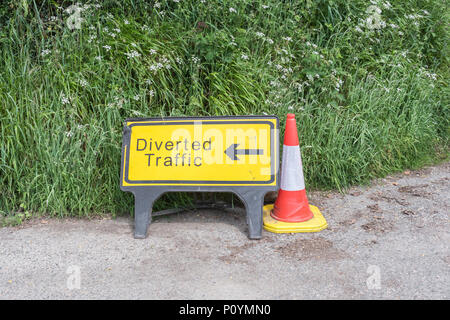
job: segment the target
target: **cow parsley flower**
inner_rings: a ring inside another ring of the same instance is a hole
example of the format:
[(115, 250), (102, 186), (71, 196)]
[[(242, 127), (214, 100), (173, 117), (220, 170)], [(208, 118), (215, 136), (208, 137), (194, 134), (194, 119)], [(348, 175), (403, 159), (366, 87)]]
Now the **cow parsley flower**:
[(70, 102), (70, 100), (66, 97), (64, 93), (61, 93), (61, 102), (63, 105), (71, 103)]
[(200, 59), (198, 57), (194, 56), (192, 56), (191, 59), (194, 64), (198, 64), (200, 61)]
[(79, 82), (79, 84), (83, 87), (84, 87), (88, 86), (88, 82), (84, 79), (80, 79)]
[(134, 50), (130, 51), (132, 52), (128, 52), (124, 54), (126, 55), (128, 59), (139, 57), (141, 56), (141, 54)]
[(41, 52), (41, 56), (43, 57), (51, 53), (51, 50), (47, 49), (45, 49)]

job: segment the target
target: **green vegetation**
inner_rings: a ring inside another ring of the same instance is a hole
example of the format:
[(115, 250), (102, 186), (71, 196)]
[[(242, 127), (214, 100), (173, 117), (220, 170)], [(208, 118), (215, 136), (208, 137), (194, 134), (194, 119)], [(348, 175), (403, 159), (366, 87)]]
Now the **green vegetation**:
[[(133, 205), (132, 195), (119, 190), (119, 175), (122, 125), (124, 118), (157, 116), (267, 114), (278, 114), (283, 125), (287, 112), (295, 112), (298, 123), (307, 188), (343, 188), (400, 170), (419, 166), (447, 157), (449, 144), (448, 75), (449, 69), (448, 36), (449, 9), (445, 0), (351, 1), (345, 0), (265, 1), (233, 0), (179, 0), (175, 1), (111, 0), (82, 3), (80, 29), (76, 28), (77, 12), (65, 12), (72, 2), (56, 0), (19, 0), (0, 3), (0, 212), (20, 221), (32, 214), (46, 213), (56, 216), (130, 212)], [(188, 200), (187, 196), (171, 195), (163, 199), (159, 206), (176, 206)]]

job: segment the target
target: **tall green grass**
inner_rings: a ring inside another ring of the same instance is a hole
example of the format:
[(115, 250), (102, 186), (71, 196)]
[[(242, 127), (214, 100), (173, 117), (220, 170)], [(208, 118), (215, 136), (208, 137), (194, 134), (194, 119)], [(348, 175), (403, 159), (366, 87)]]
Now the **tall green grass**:
[[(448, 105), (448, 7), (445, 0), (357, 1), (334, 0), (300, 1), (217, 1), (141, 1), (137, 0), (90, 2), (84, 3), (81, 28), (72, 30), (67, 25), (69, 1), (31, 0), (0, 4), (0, 212), (6, 215), (45, 213), (58, 216), (129, 212), (132, 207), (132, 196), (119, 190), (119, 176), (122, 124), (125, 117), (277, 114), (284, 123), (286, 113), (293, 112), (297, 116), (307, 188), (342, 189), (396, 171), (429, 163), (448, 155), (449, 118)], [(159, 202), (159, 207), (181, 205), (190, 199), (172, 194)]]

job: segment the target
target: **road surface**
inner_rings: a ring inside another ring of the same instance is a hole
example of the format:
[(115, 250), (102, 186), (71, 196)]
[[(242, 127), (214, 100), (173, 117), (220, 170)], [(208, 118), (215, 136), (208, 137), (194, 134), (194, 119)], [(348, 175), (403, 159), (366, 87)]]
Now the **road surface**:
[(450, 232), (449, 223), (450, 201), (450, 162), (434, 167), (406, 172), (375, 181), (369, 186), (352, 188), (344, 194), (333, 192), (308, 192), (310, 203), (319, 207), (327, 220), (329, 227), (322, 232), (305, 234), (274, 234), (263, 231), (263, 240), (248, 240), (244, 212), (240, 209), (223, 211), (217, 210), (206, 210), (156, 217), (150, 226), (148, 239), (139, 240), (133, 239), (133, 221), (130, 217), (93, 219), (55, 219), (41, 218), (28, 221), (18, 227), (0, 228), (0, 299), (450, 299)]

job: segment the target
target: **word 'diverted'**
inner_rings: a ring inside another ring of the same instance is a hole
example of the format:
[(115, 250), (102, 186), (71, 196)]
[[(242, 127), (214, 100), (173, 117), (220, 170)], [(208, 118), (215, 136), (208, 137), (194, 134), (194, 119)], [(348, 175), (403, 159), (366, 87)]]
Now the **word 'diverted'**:
[[(203, 151), (207, 151), (211, 150), (211, 138), (206, 141), (193, 141), (192, 143), (186, 137), (183, 142), (182, 140), (174, 141), (170, 140), (166, 141), (153, 141), (151, 137), (149, 140), (145, 139), (137, 139), (136, 151), (147, 151), (152, 153), (144, 153), (148, 158), (148, 166), (179, 166), (177, 165), (186, 166), (191, 166), (191, 158), (192, 160), (192, 165), (197, 166), (202, 166), (202, 157), (198, 156), (193, 156), (194, 151), (198, 151), (203, 148)], [(164, 156), (166, 157), (157, 156), (158, 152), (163, 150), (168, 151), (175, 151), (175, 156)]]
[(123, 147), (122, 172), (121, 186), (174, 184), (181, 185), (276, 185), (276, 169), (277, 147), (275, 143), (277, 135), (277, 117), (222, 117), (220, 118), (178, 118), (156, 119), (130, 119), (126, 121), (126, 129), (129, 133)]

